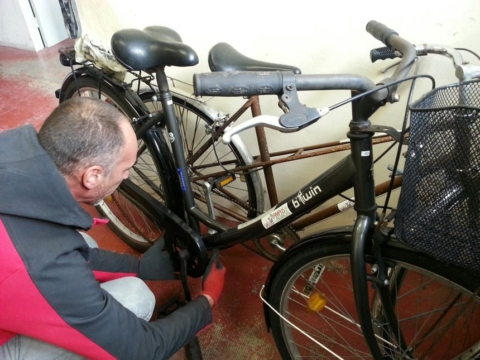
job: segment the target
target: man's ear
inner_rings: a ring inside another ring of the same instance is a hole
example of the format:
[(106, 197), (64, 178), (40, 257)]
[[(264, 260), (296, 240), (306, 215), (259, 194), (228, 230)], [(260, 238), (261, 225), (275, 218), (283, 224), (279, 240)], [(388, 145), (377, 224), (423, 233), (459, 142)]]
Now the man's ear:
[(82, 185), (89, 190), (91, 190), (95, 188), (100, 184), (101, 184), (105, 176), (105, 172), (103, 168), (100, 166), (94, 165), (96, 166), (91, 166), (86, 169), (83, 173), (82, 180)]

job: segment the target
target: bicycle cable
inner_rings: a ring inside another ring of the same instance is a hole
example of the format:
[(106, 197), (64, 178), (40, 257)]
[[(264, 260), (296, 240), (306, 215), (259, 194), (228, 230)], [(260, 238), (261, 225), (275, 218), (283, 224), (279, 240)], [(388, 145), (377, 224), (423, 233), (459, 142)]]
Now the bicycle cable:
[(480, 56), (478, 54), (471, 50), (466, 48), (455, 48), (455, 50), (464, 51), (468, 52), (472, 54), (479, 60), (480, 60)]
[[(385, 201), (378, 226), (382, 226), (383, 221), (386, 217), (386, 212), (390, 200), (391, 194), (393, 187), (395, 176), (394, 176), (397, 170), (400, 158), (402, 151), (402, 145), (404, 141), (406, 129), (407, 129), (407, 123), (410, 113), (409, 109), (412, 102), (413, 94), (415, 87), (416, 82), (418, 78), (414, 78), (412, 81), (409, 92), (402, 126), (402, 129), (400, 133), (400, 138), (398, 144), (398, 148), (393, 168), (392, 169), (392, 176), (390, 181), (389, 190), (387, 193)], [(418, 72), (418, 66), (417, 69)]]
[(435, 79), (430, 75), (425, 74), (421, 75), (417, 75), (398, 80), (385, 85), (380, 86), (347, 99), (340, 102), (328, 108), (329, 112), (348, 103), (352, 102), (363, 97), (371, 94), (377, 91), (388, 88), (394, 85), (399, 84), (403, 82), (412, 80), (420, 78), (427, 78), (431, 80), (432, 84), (432, 89), (436, 88), (435, 87)]

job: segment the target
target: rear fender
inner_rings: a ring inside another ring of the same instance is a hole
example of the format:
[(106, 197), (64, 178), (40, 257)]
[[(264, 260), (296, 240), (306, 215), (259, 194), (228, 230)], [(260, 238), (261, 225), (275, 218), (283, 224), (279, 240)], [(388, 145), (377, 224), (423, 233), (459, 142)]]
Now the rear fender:
[[(280, 269), (287, 262), (300, 251), (308, 247), (314, 243), (335, 241), (344, 240), (351, 240), (353, 230), (353, 226), (346, 227), (341, 227), (329, 229), (309, 236), (287, 249), (271, 268), (267, 277), (264, 290), (264, 298), (269, 303), (271, 286)], [(264, 313), (267, 330), (270, 330), (269, 308), (265, 303), (264, 306)]]
[(61, 88), (55, 91), (56, 98), (59, 99), (59, 103), (62, 103), (65, 99), (65, 91), (74, 80), (74, 79), (88, 74), (88, 72), (86, 68), (82, 67), (83, 68), (78, 68), (68, 74), (64, 79), (62, 83)]
[[(173, 96), (188, 104), (202, 112), (209, 117), (212, 122), (214, 121), (228, 116), (228, 114), (218, 111), (206, 105), (206, 102), (200, 98), (194, 97), (178, 88), (171, 88), (172, 96)], [(238, 134), (232, 136), (231, 141), (235, 146), (246, 165), (250, 165), (253, 164), (254, 160), (248, 148)], [(256, 205), (257, 210), (264, 210), (264, 200), (263, 193), (264, 193), (259, 172), (252, 172), (250, 175), (253, 180), (253, 185), (255, 188), (255, 192), (257, 196)], [(140, 97), (143, 99), (150, 99), (157, 94), (150, 89), (145, 89), (143, 92), (141, 89)], [(230, 126), (225, 129), (228, 130)]]
[[(135, 92), (125, 83), (120, 83), (101, 73), (98, 70), (94, 70), (88, 67), (80, 67), (69, 73), (64, 79), (62, 83), (61, 88), (55, 91), (55, 95), (59, 100), (59, 104), (66, 100), (65, 97), (66, 89), (77, 79), (84, 77), (88, 77), (98, 82), (100, 81), (103, 88), (108, 87), (113, 92), (118, 94), (119, 97), (124, 98), (131, 109), (140, 116), (143, 116), (149, 113), (148, 109)], [(98, 71), (98, 74), (95, 73)]]

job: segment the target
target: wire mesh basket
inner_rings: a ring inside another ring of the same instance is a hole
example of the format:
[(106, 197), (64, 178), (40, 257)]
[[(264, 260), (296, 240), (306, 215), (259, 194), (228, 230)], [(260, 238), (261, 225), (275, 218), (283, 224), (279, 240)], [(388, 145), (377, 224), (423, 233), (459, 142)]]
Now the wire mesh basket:
[(480, 81), (465, 83), (436, 88), (411, 105), (410, 132), (409, 143), (403, 181), (395, 223), (395, 234), (400, 241), (445, 262), (452, 263), (471, 270), (480, 271)]

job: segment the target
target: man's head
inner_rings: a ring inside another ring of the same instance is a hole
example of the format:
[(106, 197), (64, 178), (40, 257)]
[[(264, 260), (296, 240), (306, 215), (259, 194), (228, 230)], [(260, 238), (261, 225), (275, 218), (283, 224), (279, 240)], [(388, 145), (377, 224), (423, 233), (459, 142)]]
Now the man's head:
[(123, 179), (128, 177), (129, 169), (135, 164), (137, 144), (135, 134), (127, 118), (113, 106), (98, 99), (78, 97), (64, 102), (57, 107), (46, 120), (40, 130), (38, 136), (40, 142), (66, 180), (71, 192), (77, 201), (89, 204), (95, 204), (115, 190)]

